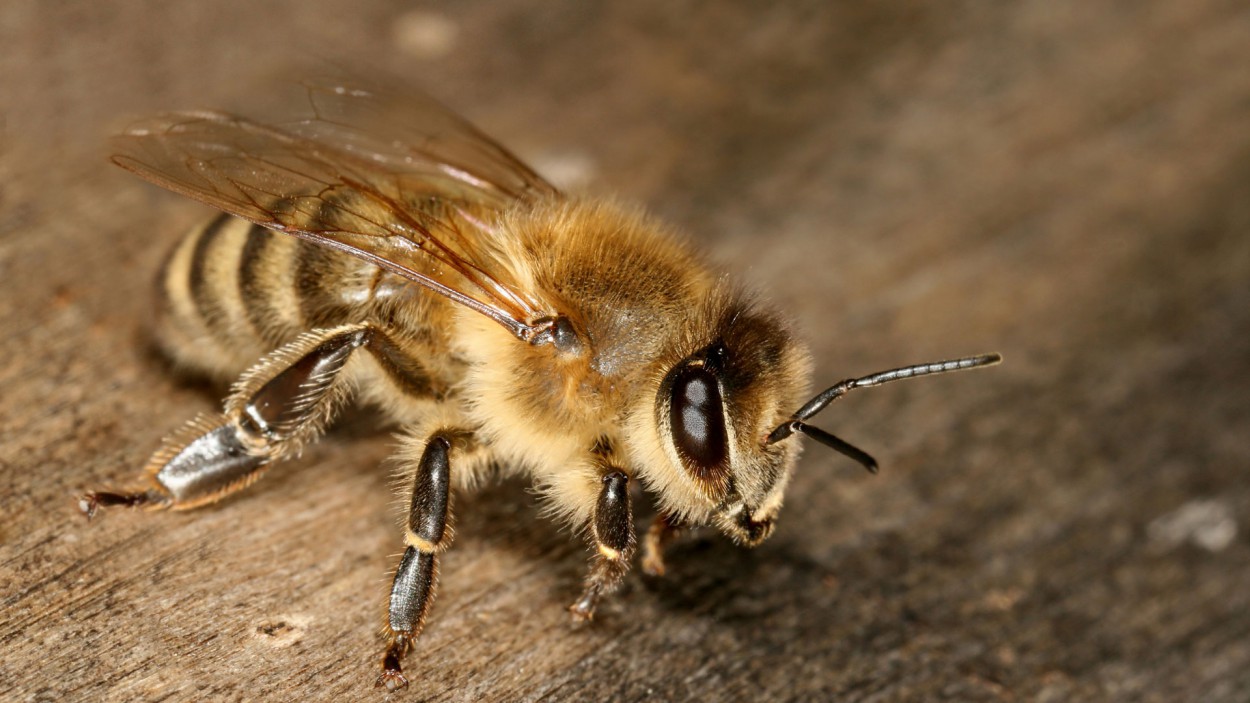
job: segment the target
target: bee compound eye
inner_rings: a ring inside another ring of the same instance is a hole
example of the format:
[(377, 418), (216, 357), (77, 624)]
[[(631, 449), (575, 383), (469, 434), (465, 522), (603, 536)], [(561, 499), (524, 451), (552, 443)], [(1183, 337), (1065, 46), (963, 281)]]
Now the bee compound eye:
[(722, 399), (716, 377), (712, 372), (700, 366), (686, 365), (676, 370), (671, 387), (670, 425), (672, 437), (679, 454), (698, 475), (707, 478), (723, 469), (729, 454)]

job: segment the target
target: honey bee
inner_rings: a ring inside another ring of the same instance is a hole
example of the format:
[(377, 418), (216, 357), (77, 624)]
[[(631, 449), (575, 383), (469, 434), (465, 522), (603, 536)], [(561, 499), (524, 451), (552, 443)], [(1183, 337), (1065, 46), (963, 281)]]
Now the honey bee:
[(569, 608), (575, 619), (590, 620), (600, 599), (619, 587), (637, 547), (631, 505), (635, 492), (653, 499), (658, 516), (641, 540), (641, 568), (662, 575), (664, 547), (684, 528), (712, 524), (736, 543), (753, 547), (771, 535), (800, 447), (793, 434), (807, 435), (875, 471), (872, 456), (807, 421), (854, 388), (999, 363), (997, 353), (911, 366), (842, 381), (806, 401), (810, 356), (781, 315), (722, 278), (668, 227), (621, 202), (566, 196), (478, 129), (430, 99), (358, 82), (306, 80), (307, 115), (273, 124), (217, 112), (170, 113), (136, 125), (117, 138), (113, 162), (143, 178), (224, 211), (178, 243), (159, 276), (158, 341), (171, 358), (189, 371), (235, 381), (220, 413), (198, 417), (164, 441), (147, 464), (145, 486), (131, 491), (93, 491), (80, 496), (79, 507), (89, 518), (105, 505), (181, 510), (209, 504), (254, 483), (271, 464), (292, 458), (321, 435), (352, 395), (376, 406), (400, 429), (398, 463), (407, 495), (403, 553), (393, 577), (378, 687), (404, 688), (401, 662), (422, 630), (435, 588), (439, 555), (449, 547), (452, 496), (498, 473), (527, 475), (555, 515), (588, 539), (593, 558), (581, 595)]

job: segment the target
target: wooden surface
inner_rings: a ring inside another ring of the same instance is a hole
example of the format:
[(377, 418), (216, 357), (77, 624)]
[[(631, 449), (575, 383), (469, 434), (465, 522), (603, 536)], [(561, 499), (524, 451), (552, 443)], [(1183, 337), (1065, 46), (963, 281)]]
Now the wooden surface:
[(433, 620), (408, 666), (414, 684), (395, 701), (674, 700), (1244, 701), (1250, 699), (1250, 6), (1234, 0), (975, 3), (798, 3), (767, 12), (726, 4), (445, 3), (423, 12), (383, 2), (70, 3), (7, 0), (0, 9), (0, 537), (0, 701), (372, 700), (382, 603), (401, 538), (384, 460), (392, 443), (364, 416), (236, 499), (190, 514), (111, 513), (89, 526), (73, 510), (78, 490), (131, 479), (164, 432), (217, 402), (216, 391), (171, 376), (144, 337), (151, 279), (163, 250), (205, 211), (104, 163), (104, 138), (130, 118), (164, 108), (260, 105), (275, 77), (317, 58), (383, 67), (427, 86), (561, 182), (644, 202), (694, 235), (723, 264), (791, 310), (816, 354), (818, 384), (910, 362), (998, 349), (1008, 361), (998, 369), (869, 391), (825, 412), (820, 423), (877, 455), (883, 472), (872, 478), (843, 458), (809, 447), (772, 540), (750, 553), (703, 532), (674, 548), (669, 578), (654, 583), (635, 576), (589, 629), (566, 622), (584, 566), (584, 547), (541, 518), (526, 485), (504, 484), (460, 500), (457, 543), (446, 559)]

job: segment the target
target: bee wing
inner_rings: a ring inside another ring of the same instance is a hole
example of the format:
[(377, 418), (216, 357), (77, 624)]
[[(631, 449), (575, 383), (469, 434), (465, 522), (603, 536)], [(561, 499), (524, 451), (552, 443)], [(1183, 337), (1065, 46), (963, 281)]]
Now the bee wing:
[(480, 197), (525, 200), (557, 194), (557, 190), (511, 153), (463, 118), (423, 92), (392, 84), (367, 80), (363, 77), (329, 73), (302, 81), (310, 114), (282, 125), (292, 133), (329, 144), (338, 144), (357, 154), (361, 154), (395, 172), (420, 173), (457, 180)]
[[(446, 296), (496, 320), (522, 339), (529, 339), (540, 329), (534, 322), (546, 316), (536, 303), (507, 285), (506, 267), (492, 254), (493, 215), (512, 204), (558, 194), (556, 190), (508, 152), (460, 118), (431, 102), (406, 105), (396, 98), (325, 83), (306, 83), (313, 115), (273, 126), (219, 112), (193, 112), (161, 116), (133, 126), (115, 140), (114, 162), (152, 182), (261, 225), (352, 254)], [(401, 115), (413, 120), (411, 126), (387, 127), (387, 120)]]

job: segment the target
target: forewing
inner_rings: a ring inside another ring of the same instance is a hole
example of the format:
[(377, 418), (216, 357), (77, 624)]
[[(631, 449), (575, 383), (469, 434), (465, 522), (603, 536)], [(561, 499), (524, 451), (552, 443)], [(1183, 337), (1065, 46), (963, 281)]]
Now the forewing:
[(515, 156), (462, 117), (423, 92), (357, 76), (328, 73), (299, 82), (305, 92), (309, 114), (282, 125), (292, 133), (326, 143), (339, 144), (396, 172), (420, 173), (457, 180), (480, 196), (523, 200), (556, 194), (557, 190)]
[[(533, 321), (544, 316), (534, 303), (512, 289), (483, 244), (490, 232), (492, 214), (513, 203), (556, 192), (523, 166), (512, 176), (505, 158), (491, 175), (469, 161), (439, 161), (453, 158), (452, 153), (413, 146), (389, 136), (366, 134), (361, 119), (353, 126), (316, 116), (273, 127), (216, 111), (164, 115), (134, 126), (116, 139), (115, 163), (157, 184), (262, 225), (345, 251), (407, 278), (491, 317), (524, 339), (533, 334)], [(478, 133), (480, 153), (508, 153)], [(471, 152), (468, 132), (454, 141)], [(441, 120), (459, 119), (445, 112), (434, 114)], [(357, 105), (373, 104), (363, 96), (356, 96)]]

